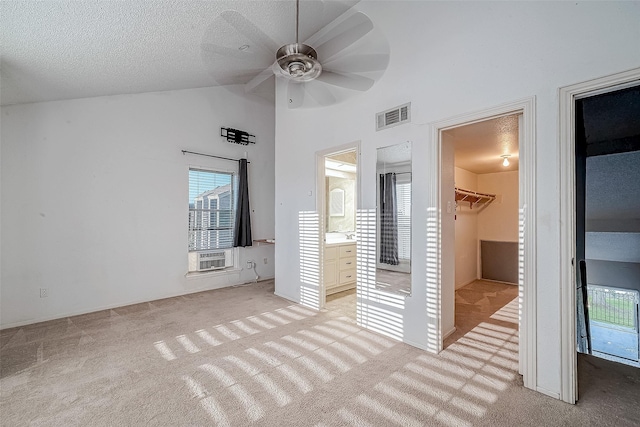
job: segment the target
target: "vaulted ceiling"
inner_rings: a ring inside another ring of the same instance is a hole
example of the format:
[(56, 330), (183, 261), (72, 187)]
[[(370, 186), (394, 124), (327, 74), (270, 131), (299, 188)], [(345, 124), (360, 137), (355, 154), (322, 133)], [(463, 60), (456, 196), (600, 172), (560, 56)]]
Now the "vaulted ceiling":
[[(0, 68), (2, 105), (76, 98), (193, 88), (246, 82), (252, 77), (238, 72), (252, 63), (243, 58), (243, 53), (268, 55), (261, 34), (281, 45), (295, 41), (295, 1), (248, 0), (133, 2), (101, 1), (20, 2), (16, 1), (0, 1), (0, 44), (2, 48)], [(300, 7), (300, 41), (305, 40), (353, 6), (357, 0), (332, 1), (302, 0)], [(220, 51), (227, 52), (228, 60), (221, 59)], [(237, 30), (240, 23), (246, 30), (242, 35)]]

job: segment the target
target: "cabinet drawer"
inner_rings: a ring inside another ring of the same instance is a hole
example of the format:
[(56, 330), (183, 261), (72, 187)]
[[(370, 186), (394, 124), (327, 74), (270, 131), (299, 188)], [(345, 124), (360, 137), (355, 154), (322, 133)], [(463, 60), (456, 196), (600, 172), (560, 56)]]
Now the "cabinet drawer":
[(348, 257), (355, 256), (356, 254), (356, 245), (349, 245), (345, 246), (340, 246), (339, 249), (339, 255), (341, 258), (344, 257)]
[(345, 270), (340, 271), (339, 280), (340, 285), (347, 283), (356, 281), (356, 270), (354, 267), (353, 269)]
[(325, 245), (324, 254), (324, 259), (328, 261), (335, 260), (338, 258), (338, 247), (332, 246), (334, 247), (326, 246)]
[(339, 269), (342, 270), (352, 269), (356, 267), (356, 258), (357, 257), (353, 256), (352, 257), (340, 258), (339, 263)]

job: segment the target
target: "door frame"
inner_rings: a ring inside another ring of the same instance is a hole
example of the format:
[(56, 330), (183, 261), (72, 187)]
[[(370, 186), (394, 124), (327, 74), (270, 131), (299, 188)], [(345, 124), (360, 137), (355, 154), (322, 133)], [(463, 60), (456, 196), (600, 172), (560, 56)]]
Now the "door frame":
[(561, 400), (574, 405), (578, 398), (576, 321), (576, 272), (575, 268), (576, 246), (576, 213), (575, 198), (576, 194), (575, 165), (575, 100), (638, 85), (640, 81), (640, 67), (630, 70), (559, 88), (559, 120), (558, 135), (560, 187), (560, 279), (561, 291), (560, 306), (561, 328)]
[[(508, 115), (518, 114), (522, 115), (519, 137), (519, 256), (523, 261), (519, 274), (520, 290), (519, 369), (523, 377), (525, 387), (542, 392), (537, 387), (537, 315), (536, 294), (537, 290), (536, 277), (536, 161), (536, 97), (529, 97), (490, 108), (442, 120), (431, 124), (431, 135), (438, 167), (435, 177), (435, 185), (429, 190), (437, 192), (434, 202), (438, 212), (442, 215), (441, 197), (442, 141), (442, 132), (452, 128), (471, 124)], [(442, 350), (443, 342), (441, 297), (442, 293), (442, 282), (439, 278), (437, 288), (437, 308), (438, 352)], [(441, 230), (439, 219), (437, 230), (437, 247), (441, 248)], [(437, 272), (441, 271), (441, 257), (438, 255), (435, 267)]]
[[(324, 284), (324, 259), (326, 212), (326, 190), (325, 159), (327, 156), (355, 150), (356, 154), (356, 186), (355, 215), (361, 207), (361, 157), (360, 140), (321, 150), (316, 152), (316, 209), (319, 220), (319, 246), (318, 250), (319, 258), (319, 283), (318, 290), (319, 294), (318, 298), (319, 304), (318, 309), (324, 308), (326, 303), (326, 290)], [(356, 279), (356, 288), (360, 281)]]

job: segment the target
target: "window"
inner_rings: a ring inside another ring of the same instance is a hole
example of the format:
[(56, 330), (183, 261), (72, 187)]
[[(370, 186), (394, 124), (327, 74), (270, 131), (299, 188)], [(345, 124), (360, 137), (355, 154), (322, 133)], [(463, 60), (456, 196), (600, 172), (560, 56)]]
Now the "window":
[(398, 230), (398, 259), (411, 260), (411, 182), (402, 182), (398, 181), (396, 184), (397, 206)]
[(201, 251), (215, 249), (224, 249), (233, 247), (233, 238), (235, 215), (235, 200), (234, 177), (233, 173), (211, 171), (196, 169), (189, 169), (189, 212), (188, 237), (189, 251)]

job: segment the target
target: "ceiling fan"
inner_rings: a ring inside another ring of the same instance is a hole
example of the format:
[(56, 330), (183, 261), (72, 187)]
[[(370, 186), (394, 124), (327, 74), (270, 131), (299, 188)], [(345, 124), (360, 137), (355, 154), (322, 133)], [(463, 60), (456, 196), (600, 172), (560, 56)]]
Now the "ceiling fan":
[(319, 31), (303, 43), (299, 42), (300, 3), (296, 0), (295, 39), (293, 43), (278, 44), (255, 25), (237, 11), (224, 11), (220, 17), (241, 36), (235, 40), (246, 40), (246, 44), (236, 48), (203, 42), (202, 47), (203, 59), (213, 65), (230, 60), (235, 62), (233, 70), (212, 68), (212, 74), (220, 84), (245, 84), (245, 92), (273, 99), (276, 78), (286, 82), (288, 107), (293, 108), (326, 106), (337, 103), (356, 93), (368, 90), (382, 76), (389, 62), (389, 45), (381, 34), (375, 32), (373, 24), (367, 16), (360, 12), (353, 13)]

